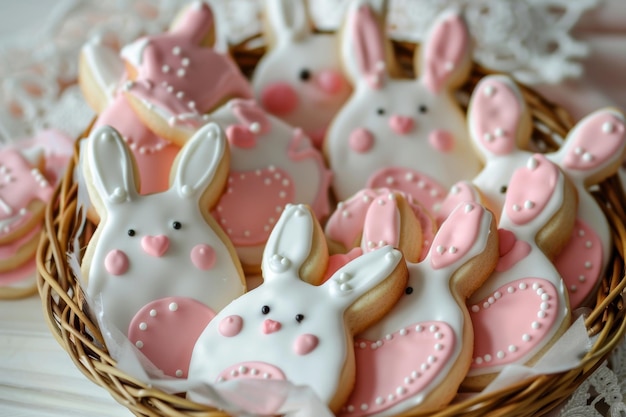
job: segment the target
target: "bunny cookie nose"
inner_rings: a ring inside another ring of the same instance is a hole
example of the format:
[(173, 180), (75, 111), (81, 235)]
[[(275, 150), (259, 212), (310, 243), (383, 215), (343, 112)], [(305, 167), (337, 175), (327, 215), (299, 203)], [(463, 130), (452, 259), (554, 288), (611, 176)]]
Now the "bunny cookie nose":
[(262, 330), (264, 334), (270, 334), (280, 330), (281, 326), (281, 323), (270, 319), (267, 319), (263, 321), (262, 326)]
[(389, 125), (392, 130), (397, 134), (406, 134), (410, 132), (413, 128), (415, 123), (413, 118), (405, 116), (393, 115), (395, 116), (390, 117), (389, 121)]
[(156, 236), (144, 236), (141, 241), (141, 245), (143, 250), (148, 254), (155, 257), (159, 257), (166, 253), (169, 247), (169, 238), (164, 235), (160, 235)]

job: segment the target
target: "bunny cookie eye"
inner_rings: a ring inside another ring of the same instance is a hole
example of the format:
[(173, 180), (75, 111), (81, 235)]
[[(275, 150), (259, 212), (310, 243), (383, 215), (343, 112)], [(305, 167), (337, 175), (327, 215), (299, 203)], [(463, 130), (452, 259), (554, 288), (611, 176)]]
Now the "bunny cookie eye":
[(418, 108), (418, 112), (421, 114), (426, 114), (428, 111), (428, 107), (425, 105), (419, 105)]
[(264, 305), (261, 309), (262, 314), (266, 315), (269, 314), (270, 310), (270, 307), (266, 305)]
[(405, 289), (405, 293), (406, 295), (410, 295), (412, 294), (414, 290), (413, 291), (413, 287), (409, 286)]
[(302, 314), (297, 314), (295, 317), (295, 318), (298, 323), (300, 323), (304, 320), (305, 316)]
[(127, 234), (130, 237), (132, 237), (136, 235), (136, 231), (133, 229), (128, 229)]
[(311, 77), (311, 73), (309, 69), (305, 68), (301, 70), (299, 74), (299, 77), (301, 81), (308, 81)]
[(508, 188), (507, 185), (502, 185), (499, 190), (501, 194), (506, 194)]
[(177, 221), (173, 221), (172, 224), (172, 228), (176, 230), (180, 230), (182, 227), (182, 226), (181, 222)]
[(377, 108), (376, 112), (377, 114), (383, 116), (381, 115), (385, 115), (386, 112), (384, 108), (380, 107), (381, 108)]

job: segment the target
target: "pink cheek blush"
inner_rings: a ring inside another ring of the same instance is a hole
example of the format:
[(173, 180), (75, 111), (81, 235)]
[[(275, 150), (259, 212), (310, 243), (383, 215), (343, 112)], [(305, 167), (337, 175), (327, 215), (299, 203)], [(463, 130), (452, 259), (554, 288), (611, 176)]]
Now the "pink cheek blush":
[(232, 315), (224, 318), (219, 324), (218, 329), (220, 334), (226, 337), (233, 337), (240, 333), (243, 326), (243, 320), (241, 316), (236, 315)]
[(315, 335), (309, 334), (304, 334), (297, 337), (293, 344), (293, 348), (296, 354), (301, 355), (305, 355), (313, 351), (317, 347), (319, 343), (319, 339)]
[(211, 246), (204, 244), (197, 244), (192, 250), (190, 254), (191, 260), (195, 267), (201, 270), (208, 270), (212, 268), (215, 264), (216, 260), (216, 256), (215, 251)]
[(276, 82), (264, 88), (261, 94), (261, 102), (264, 108), (271, 113), (280, 116), (289, 114), (298, 107), (298, 97), (294, 88), (289, 84), (282, 82)]
[(119, 250), (111, 250), (106, 256), (104, 260), (104, 264), (106, 271), (113, 275), (118, 276), (123, 274), (127, 272), (129, 267), (129, 261), (127, 255), (123, 252)]
[(455, 144), (455, 140), (453, 135), (449, 131), (443, 130), (433, 130), (429, 135), (429, 142), (432, 147), (437, 150), (443, 153), (451, 152), (454, 148)]
[(315, 78), (317, 84), (321, 90), (330, 95), (340, 94), (344, 88), (346, 84), (346, 80), (339, 71), (330, 69), (326, 69), (319, 72)]
[(357, 128), (351, 132), (348, 139), (350, 148), (354, 151), (358, 153), (363, 153), (367, 152), (371, 150), (374, 144), (374, 137), (370, 131), (364, 128)]

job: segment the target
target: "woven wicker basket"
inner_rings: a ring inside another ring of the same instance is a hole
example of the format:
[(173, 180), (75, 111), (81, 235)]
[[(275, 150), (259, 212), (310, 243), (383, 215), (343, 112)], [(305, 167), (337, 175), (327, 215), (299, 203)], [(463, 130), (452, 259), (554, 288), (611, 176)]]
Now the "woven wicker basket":
[[(98, 327), (87, 314), (80, 287), (68, 263), (67, 254), (73, 249), (69, 244), (77, 238), (83, 250), (95, 228), (92, 223), (79, 224), (76, 183), (73, 174), (78, 162), (78, 143), (74, 157), (62, 182), (56, 191), (45, 217), (45, 229), (37, 255), (39, 288), (45, 317), (53, 334), (80, 370), (92, 381), (108, 390), (115, 399), (139, 416), (228, 416), (222, 412), (158, 390), (121, 372), (107, 351), (103, 350), (104, 342)], [(531, 380), (487, 394), (481, 394), (453, 404), (432, 415), (443, 416), (535, 416), (545, 414), (561, 404), (596, 368), (622, 339), (626, 326), (623, 311), (622, 292), (626, 286), (624, 274), (624, 251), (626, 247), (626, 200), (618, 177), (612, 177), (601, 184), (594, 195), (604, 210), (611, 226), (615, 245), (607, 273), (602, 282), (585, 323), (590, 335), (598, 336), (589, 352), (582, 358), (578, 367), (567, 372), (538, 376)], [(553, 133), (563, 138), (573, 125), (564, 111), (548, 102), (533, 90), (521, 88), (532, 111), (535, 126), (533, 138), (545, 149), (555, 149), (557, 145), (553, 138)], [(246, 74), (250, 73), (263, 52), (261, 48), (246, 48), (245, 44), (232, 52)], [(395, 43), (397, 56), (411, 68), (410, 60), (416, 45)], [(476, 66), (463, 89), (468, 95), (486, 71)]]

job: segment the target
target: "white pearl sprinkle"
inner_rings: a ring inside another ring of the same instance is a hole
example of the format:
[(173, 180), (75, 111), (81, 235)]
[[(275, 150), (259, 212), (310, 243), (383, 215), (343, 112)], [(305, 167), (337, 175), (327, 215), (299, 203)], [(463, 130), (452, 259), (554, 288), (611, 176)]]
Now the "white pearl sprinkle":
[(140, 349), (142, 349), (144, 345), (145, 344), (141, 341), (139, 340), (135, 342), (135, 346)]
[(605, 133), (613, 133), (615, 130), (615, 126), (612, 122), (608, 121), (602, 124), (602, 132)]
[(172, 311), (173, 312), (178, 310), (178, 304), (174, 302), (171, 302), (168, 307), (170, 311)]
[(143, 322), (142, 321), (139, 325), (139, 329), (143, 331), (147, 330), (147, 323)]
[(151, 317), (156, 317), (157, 315), (157, 310), (155, 309), (151, 309), (149, 313)]
[(493, 96), (496, 90), (496, 88), (492, 85), (488, 85), (484, 88), (484, 92), (485, 96), (489, 97)]

